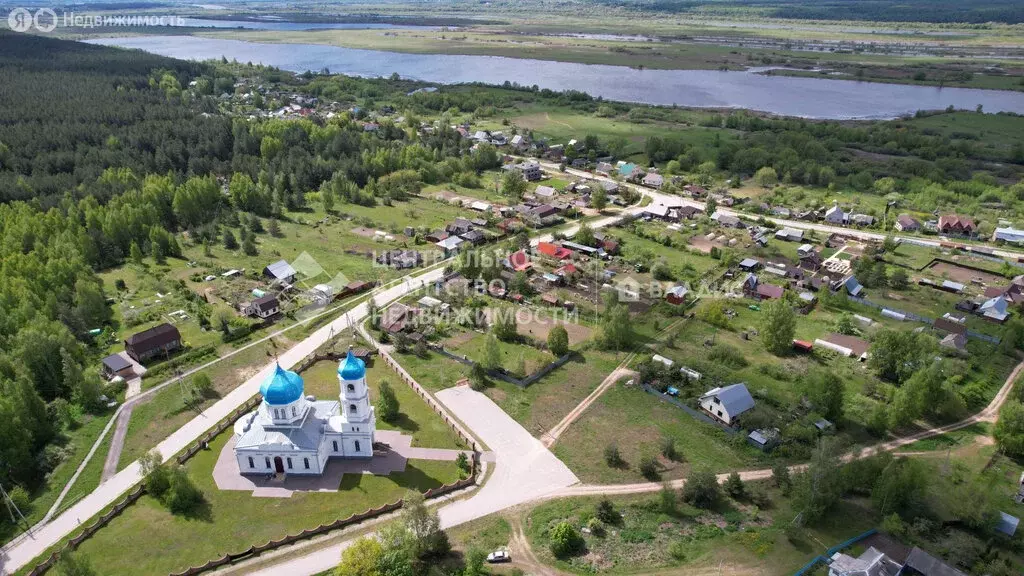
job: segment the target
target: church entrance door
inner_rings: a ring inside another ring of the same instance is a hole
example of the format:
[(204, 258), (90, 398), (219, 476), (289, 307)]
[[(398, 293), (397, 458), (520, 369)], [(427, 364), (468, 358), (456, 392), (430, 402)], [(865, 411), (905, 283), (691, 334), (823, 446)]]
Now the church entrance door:
[(275, 469), (277, 473), (284, 473), (285, 471), (283, 462), (281, 457), (275, 457), (274, 460)]

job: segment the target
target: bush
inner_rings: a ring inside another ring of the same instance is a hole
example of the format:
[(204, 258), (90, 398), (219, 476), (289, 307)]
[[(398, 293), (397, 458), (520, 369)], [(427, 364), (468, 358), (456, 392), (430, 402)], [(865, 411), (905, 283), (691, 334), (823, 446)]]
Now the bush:
[(652, 541), (654, 538), (654, 534), (646, 530), (634, 528), (625, 528), (619, 532), (620, 537), (623, 542), (639, 544)]
[(679, 454), (676, 448), (674, 438), (667, 436), (663, 436), (661, 442), (661, 454), (666, 458), (672, 461), (680, 461)]
[(169, 485), (163, 499), (164, 503), (173, 514), (187, 514), (194, 511), (203, 501), (203, 494), (188, 475), (184, 467), (176, 467), (171, 470), (170, 475)]
[(724, 485), (725, 492), (733, 499), (739, 499), (743, 497), (745, 493), (744, 485), (738, 473), (734, 471), (728, 477)]
[(620, 467), (624, 462), (618, 449), (615, 444), (608, 444), (604, 450), (604, 458), (608, 467)]
[(557, 357), (563, 356), (569, 352), (569, 341), (566, 329), (562, 325), (557, 325), (550, 330), (547, 340), (548, 347), (552, 354)]
[(556, 558), (564, 558), (577, 553), (584, 549), (585, 543), (582, 537), (576, 529), (576, 528), (566, 521), (562, 521), (551, 531), (550, 540), (550, 549)]
[(709, 470), (693, 471), (685, 483), (682, 493), (683, 500), (691, 504), (696, 507), (705, 509), (710, 508), (717, 503), (719, 496), (719, 486), (715, 474)]
[(618, 523), (621, 518), (620, 514), (615, 510), (612, 502), (607, 498), (603, 498), (598, 504), (595, 511), (595, 517), (604, 523), (613, 525)]
[(606, 532), (604, 524), (602, 521), (595, 517), (590, 519), (587, 523), (587, 528), (590, 532), (592, 534), (599, 537), (603, 537)]
[(684, 561), (687, 557), (687, 542), (680, 540), (676, 540), (669, 545), (668, 552), (673, 559), (677, 561)]
[(469, 475), (471, 471), (471, 466), (468, 457), (465, 452), (460, 452), (456, 459), (457, 468), (458, 467), (462, 473), (463, 477), (465, 477)]
[(376, 412), (384, 422), (393, 423), (398, 419), (400, 406), (394, 391), (390, 384), (387, 380), (382, 380), (379, 385), (379, 397), (376, 406)]
[(720, 344), (713, 347), (708, 356), (710, 361), (723, 364), (734, 369), (740, 369), (747, 366), (748, 362), (741, 351), (730, 345), (724, 344)]
[(638, 468), (642, 475), (649, 480), (656, 480), (659, 476), (658, 464), (656, 459), (651, 456), (643, 456), (640, 460)]

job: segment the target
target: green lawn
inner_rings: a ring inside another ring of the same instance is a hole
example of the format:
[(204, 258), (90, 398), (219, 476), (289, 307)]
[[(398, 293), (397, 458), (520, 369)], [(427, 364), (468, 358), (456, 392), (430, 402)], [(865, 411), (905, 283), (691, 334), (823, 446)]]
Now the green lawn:
[[(746, 446), (742, 438), (737, 442), (716, 427), (696, 420), (677, 407), (666, 403), (638, 388), (628, 388), (621, 384), (617, 384), (602, 395), (559, 439), (553, 448), (554, 453), (584, 482), (606, 484), (641, 482), (646, 480), (637, 468), (642, 456), (659, 456), (661, 464), (663, 478), (682, 478), (695, 466), (710, 467), (719, 472), (752, 467), (763, 463), (754, 449)], [(676, 447), (683, 459), (676, 463), (660, 457), (660, 441), (666, 436), (674, 439)], [(604, 449), (612, 443), (617, 447), (625, 463), (619, 467), (608, 467), (604, 457)]]
[[(413, 446), (440, 448), (460, 449), (465, 447), (444, 420), (425, 403), (413, 390), (410, 386), (401, 381), (396, 372), (378, 359), (367, 368), (366, 376), (371, 395), (370, 401), (375, 404), (379, 396), (379, 388), (380, 382), (387, 380), (392, 386), (400, 405), (400, 417), (395, 423), (387, 423), (377, 416), (377, 430), (396, 430), (413, 437)], [(305, 384), (305, 391), (307, 395), (311, 394), (320, 399), (333, 399), (338, 397), (339, 391), (337, 374), (338, 362), (324, 361), (314, 365), (302, 373)]]
[[(521, 362), (525, 367), (525, 375), (531, 374), (555, 359), (550, 353), (528, 345), (498, 341), (498, 345), (501, 355), (501, 366), (511, 372), (516, 372)], [(451, 348), (445, 347), (452, 353), (465, 356), (477, 362), (484, 360), (486, 341), (488, 336), (484, 334), (473, 334), (471, 339)]]
[(295, 493), (289, 498), (255, 498), (248, 492), (218, 490), (213, 482), (211, 469), (231, 434), (223, 434), (211, 443), (210, 450), (200, 452), (187, 466), (190, 475), (204, 493), (206, 503), (194, 517), (174, 516), (152, 498), (145, 496), (112, 521), (109, 525), (81, 545), (78, 552), (90, 561), (99, 573), (106, 575), (162, 574), (198, 565), (229, 552), (234, 552), (329, 522), (401, 498), (408, 488), (421, 491), (458, 480), (458, 469), (452, 462), (410, 461), (406, 471), (386, 477), (370, 475), (344, 475), (339, 492)]
[(484, 391), (498, 405), (532, 434), (537, 437), (552, 428), (596, 388), (622, 359), (611, 353), (592, 350), (586, 350), (565, 365), (555, 370), (525, 389), (492, 378), (492, 385)]
[[(99, 416), (85, 415), (80, 426), (74, 430), (67, 432), (63, 449), (67, 451), (67, 456), (48, 476), (45, 482), (31, 494), (30, 508), (21, 510), (29, 524), (34, 524), (40, 521), (56, 500), (58, 496), (86, 456), (114, 412), (109, 413)], [(90, 465), (76, 482), (75, 486), (62, 503), (62, 508), (67, 506), (94, 488), (99, 482), (99, 475), (91, 474)], [(17, 535), (10, 523), (4, 522), (0, 524), (0, 544), (5, 542)], [(99, 458), (101, 462), (105, 451), (101, 449), (93, 459)]]

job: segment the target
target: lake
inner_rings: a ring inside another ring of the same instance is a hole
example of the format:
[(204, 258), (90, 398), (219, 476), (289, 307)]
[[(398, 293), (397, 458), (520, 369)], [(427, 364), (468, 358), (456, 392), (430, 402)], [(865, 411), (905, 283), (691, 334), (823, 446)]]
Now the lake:
[(175, 58), (201, 60), (222, 58), (269, 65), (296, 72), (327, 70), (334, 73), (368, 77), (389, 76), (395, 72), (404, 78), (447, 84), (478, 82), (500, 85), (506, 81), (560, 91), (574, 88), (609, 100), (690, 107), (743, 108), (782, 115), (821, 119), (889, 119), (918, 110), (944, 109), (949, 106), (973, 110), (979, 103), (987, 113), (1004, 111), (1024, 114), (1024, 92), (886, 84), (833, 79), (771, 76), (749, 72), (706, 70), (640, 70), (620, 66), (596, 65), (491, 56), (412, 54), (321, 45), (260, 43), (184, 36), (144, 36), (94, 39), (91, 43), (140, 49)]

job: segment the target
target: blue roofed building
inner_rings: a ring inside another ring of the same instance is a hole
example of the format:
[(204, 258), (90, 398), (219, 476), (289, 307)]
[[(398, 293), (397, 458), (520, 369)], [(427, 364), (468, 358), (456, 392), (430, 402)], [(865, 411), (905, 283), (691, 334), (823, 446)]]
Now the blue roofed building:
[(999, 512), (999, 517), (997, 518), (996, 531), (1006, 536), (1011, 537), (1015, 534), (1020, 522), (1019, 518), (1003, 512)]
[(728, 425), (732, 425), (740, 415), (754, 408), (755, 404), (753, 399), (744, 383), (739, 383), (724, 387), (717, 387), (710, 390), (700, 397), (699, 402), (701, 408), (718, 420)]
[(372, 458), (375, 430), (375, 411), (370, 403), (364, 362), (350, 351), (338, 366), (339, 395), (337, 400), (320, 400), (304, 394), (304, 382), (300, 375), (276, 365), (260, 387), (262, 402), (256, 410), (240, 418), (234, 425), (235, 443), (234, 450), (240, 473), (245, 474), (273, 474), (322, 475), (330, 458)]
[(863, 290), (863, 286), (859, 282), (854, 276), (851, 276), (844, 281), (844, 285), (847, 291), (851, 296), (858, 297), (862, 295)]

